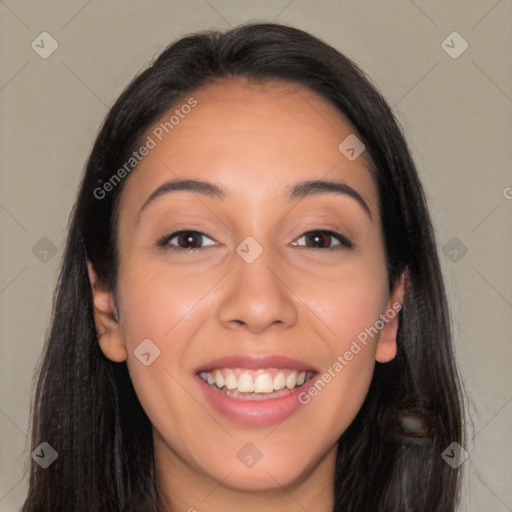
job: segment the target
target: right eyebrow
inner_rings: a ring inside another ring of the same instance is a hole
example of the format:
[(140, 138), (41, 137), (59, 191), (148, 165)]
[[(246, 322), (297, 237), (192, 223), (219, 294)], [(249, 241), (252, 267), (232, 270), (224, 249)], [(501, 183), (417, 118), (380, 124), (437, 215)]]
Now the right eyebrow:
[(145, 201), (136, 216), (135, 222), (138, 223), (144, 209), (157, 198), (169, 193), (179, 191), (189, 191), (199, 193), (206, 196), (222, 200), (226, 199), (226, 194), (222, 188), (212, 183), (205, 181), (189, 179), (177, 179), (165, 183), (156, 188)]

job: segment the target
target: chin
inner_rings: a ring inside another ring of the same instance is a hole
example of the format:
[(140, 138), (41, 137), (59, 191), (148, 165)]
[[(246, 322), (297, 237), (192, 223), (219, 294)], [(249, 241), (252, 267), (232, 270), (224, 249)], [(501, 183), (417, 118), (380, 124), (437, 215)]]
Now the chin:
[(241, 491), (252, 491), (256, 492), (261, 491), (282, 490), (283, 487), (292, 486), (299, 483), (308, 476), (312, 470), (314, 465), (312, 461), (309, 464), (302, 456), (300, 464), (291, 454), (287, 455), (283, 453), (271, 460), (264, 461), (264, 456), (251, 467), (247, 467), (242, 463), (236, 463), (231, 465), (231, 467), (224, 463), (219, 464), (215, 467), (211, 468), (212, 472), (210, 476), (215, 480), (222, 483), (225, 487)]

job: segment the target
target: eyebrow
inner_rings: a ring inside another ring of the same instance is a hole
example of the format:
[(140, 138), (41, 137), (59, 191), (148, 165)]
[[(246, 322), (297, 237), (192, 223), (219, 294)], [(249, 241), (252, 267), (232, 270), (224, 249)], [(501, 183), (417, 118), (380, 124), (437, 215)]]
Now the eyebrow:
[[(302, 198), (323, 193), (331, 193), (341, 195), (346, 195), (356, 200), (368, 215), (371, 220), (372, 218), (371, 211), (367, 204), (358, 192), (347, 184), (335, 181), (315, 180), (306, 180), (298, 183), (288, 188), (287, 192), (285, 197), (290, 200)], [(229, 195), (220, 187), (210, 182), (192, 179), (176, 179), (163, 184), (153, 191), (143, 204), (136, 216), (136, 222), (139, 222), (141, 214), (147, 207), (151, 203), (161, 196), (174, 192), (183, 191), (188, 191), (198, 193), (205, 196), (219, 200), (225, 200)]]

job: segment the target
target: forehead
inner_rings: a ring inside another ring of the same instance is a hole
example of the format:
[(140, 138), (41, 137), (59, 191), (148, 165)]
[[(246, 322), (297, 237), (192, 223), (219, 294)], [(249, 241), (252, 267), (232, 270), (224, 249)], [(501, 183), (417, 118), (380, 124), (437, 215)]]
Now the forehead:
[[(343, 181), (359, 191), (374, 213), (376, 192), (364, 154), (351, 162), (339, 149), (340, 143), (355, 132), (341, 113), (326, 100), (306, 87), (279, 81), (253, 82), (240, 78), (215, 82), (190, 94), (164, 114), (143, 136), (142, 141), (153, 140), (154, 146), (132, 172), (124, 188), (121, 200), (121, 210), (132, 216), (154, 189), (167, 181), (178, 178), (192, 178), (211, 181), (226, 190), (228, 198), (236, 197), (247, 205), (277, 199), (291, 184), (306, 180), (317, 179)], [(194, 108), (181, 108), (187, 104), (192, 104)]]

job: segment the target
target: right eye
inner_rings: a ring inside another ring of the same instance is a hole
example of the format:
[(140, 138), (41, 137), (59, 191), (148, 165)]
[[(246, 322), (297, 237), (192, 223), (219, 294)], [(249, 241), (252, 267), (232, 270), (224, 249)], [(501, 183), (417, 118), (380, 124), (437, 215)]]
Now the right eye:
[[(160, 239), (157, 243), (158, 246), (169, 250), (178, 251), (183, 250), (181, 251), (195, 252), (196, 249), (200, 249), (214, 245), (214, 241), (203, 233), (192, 230), (180, 230), (166, 235)], [(209, 240), (213, 243), (207, 243), (206, 246), (200, 246), (204, 238)], [(175, 243), (171, 243), (174, 239)]]

